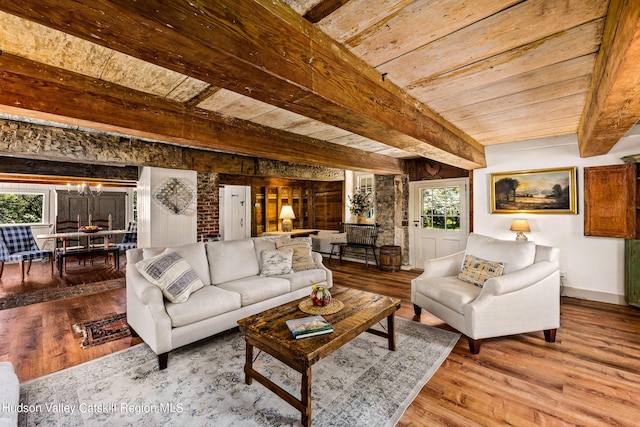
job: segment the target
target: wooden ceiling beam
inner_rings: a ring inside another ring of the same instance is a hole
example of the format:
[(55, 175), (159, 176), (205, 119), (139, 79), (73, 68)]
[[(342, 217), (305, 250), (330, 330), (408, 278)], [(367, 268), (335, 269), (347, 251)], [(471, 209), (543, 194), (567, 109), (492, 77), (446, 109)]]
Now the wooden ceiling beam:
[(218, 0), (214, 2), (186, 2), (175, 0), (147, 0), (140, 2), (125, 0), (40, 0), (37, 7), (21, 0), (4, 0), (0, 5), (0, 10), (22, 17), (209, 83), (222, 87), (419, 155), (468, 169), (486, 166), (484, 147), (469, 136), (392, 83), (364, 62), (284, 4), (267, 0)]
[(402, 161), (395, 159), (342, 146), (232, 118), (228, 118), (200, 109), (191, 110), (182, 103), (136, 91), (89, 77), (59, 69), (4, 53), (0, 57), (0, 111), (9, 114), (17, 114), (39, 119), (49, 120), (101, 130), (205, 149), (315, 166), (370, 171), (382, 174), (400, 174), (404, 172)]
[(640, 118), (640, 3), (636, 0), (611, 0), (605, 26), (602, 43), (596, 64), (590, 89), (578, 129), (578, 137), (580, 156), (586, 157), (606, 154)]

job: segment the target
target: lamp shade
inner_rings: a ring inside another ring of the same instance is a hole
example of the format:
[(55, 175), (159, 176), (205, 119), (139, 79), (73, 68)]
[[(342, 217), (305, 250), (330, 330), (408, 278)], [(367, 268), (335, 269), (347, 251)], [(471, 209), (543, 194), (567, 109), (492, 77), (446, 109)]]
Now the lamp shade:
[(531, 232), (530, 227), (528, 223), (528, 220), (524, 219), (514, 219), (511, 225), (510, 229), (511, 231), (522, 232)]
[(285, 205), (283, 206), (282, 206), (280, 214), (279, 219), (295, 219), (295, 215), (291, 205)]

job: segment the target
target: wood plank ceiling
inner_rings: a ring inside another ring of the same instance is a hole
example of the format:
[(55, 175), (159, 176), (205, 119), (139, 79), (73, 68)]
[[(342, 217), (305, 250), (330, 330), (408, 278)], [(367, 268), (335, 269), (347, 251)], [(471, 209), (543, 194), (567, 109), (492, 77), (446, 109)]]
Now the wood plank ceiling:
[(212, 1), (152, 0), (133, 2), (126, 0), (3, 0), (0, 4), (0, 113), (55, 121), (231, 153), (250, 155), (297, 163), (385, 173), (401, 173), (401, 158), (424, 157), (467, 169), (485, 166), (484, 146), (534, 138), (577, 133), (582, 156), (605, 154), (640, 117), (639, 2), (628, 0), (464, 0), (221, 0)]

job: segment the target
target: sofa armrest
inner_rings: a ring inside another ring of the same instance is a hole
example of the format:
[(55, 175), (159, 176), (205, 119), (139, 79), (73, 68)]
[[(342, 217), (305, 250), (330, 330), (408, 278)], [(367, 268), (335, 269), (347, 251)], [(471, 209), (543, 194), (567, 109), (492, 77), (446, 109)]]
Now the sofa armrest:
[(557, 262), (543, 261), (531, 265), (518, 271), (505, 275), (489, 279), (484, 284), (481, 294), (492, 295), (502, 295), (520, 290), (527, 287), (534, 285), (555, 272), (558, 272), (559, 267)]
[(425, 261), (424, 266), (424, 272), (418, 277), (415, 280), (437, 277), (443, 277), (454, 276), (460, 273), (464, 259), (465, 251), (461, 251), (450, 255)]
[(161, 290), (146, 279), (135, 267), (135, 263), (142, 258), (142, 249), (127, 250), (126, 288), (127, 298), (127, 321), (136, 332), (150, 347), (157, 355), (172, 350), (171, 337), (171, 319), (166, 311), (164, 297)]
[(332, 271), (327, 268), (323, 263), (323, 258), (321, 254), (317, 252), (312, 252), (312, 257), (315, 263), (319, 269), (322, 269), (326, 271), (326, 277), (327, 287), (333, 287)]

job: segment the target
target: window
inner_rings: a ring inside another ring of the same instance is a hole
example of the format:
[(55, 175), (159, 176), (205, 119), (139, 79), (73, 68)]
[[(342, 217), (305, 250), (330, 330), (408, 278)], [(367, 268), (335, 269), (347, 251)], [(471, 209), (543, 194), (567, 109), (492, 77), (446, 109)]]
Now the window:
[(0, 193), (0, 223), (6, 224), (13, 223), (19, 224), (22, 223), (44, 223), (44, 209), (45, 195), (42, 193), (21, 193), (15, 192), (13, 193)]
[(424, 188), (421, 195), (422, 205), (422, 228), (427, 229), (454, 230), (460, 230), (460, 187), (443, 187), (441, 188)]
[[(362, 175), (357, 177), (357, 182), (356, 191), (362, 189), (368, 193), (374, 194), (374, 175)], [(368, 211), (363, 215), (367, 218), (374, 218), (374, 206)]]

